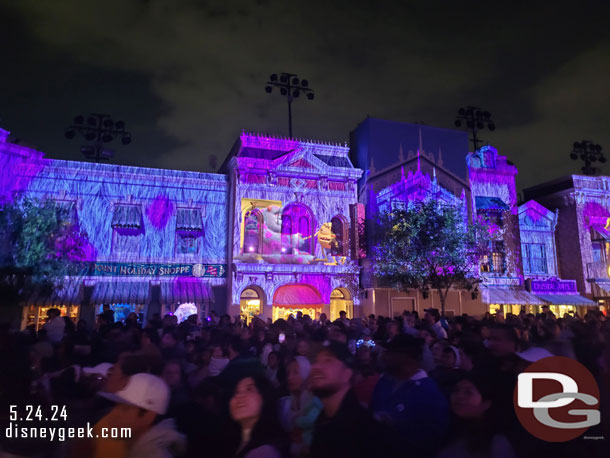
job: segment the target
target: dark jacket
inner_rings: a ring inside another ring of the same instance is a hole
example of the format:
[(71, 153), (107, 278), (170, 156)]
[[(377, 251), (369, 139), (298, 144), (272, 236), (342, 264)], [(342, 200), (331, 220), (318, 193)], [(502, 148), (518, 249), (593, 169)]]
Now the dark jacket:
[(385, 428), (374, 420), (372, 416), (357, 400), (351, 389), (345, 396), (337, 413), (330, 419), (322, 410), (315, 424), (311, 448), (310, 457), (315, 458), (352, 458), (393, 457), (398, 455), (392, 450), (394, 446), (391, 431)]
[(440, 446), (447, 432), (449, 421), (449, 407), (448, 402), (434, 381), (422, 372), (420, 378), (408, 380), (401, 382), (386, 375), (382, 376), (375, 388), (371, 402), (370, 407), (376, 418), (381, 418), (398, 431), (396, 438), (401, 442), (403, 448), (411, 451), (411, 456), (425, 456)]

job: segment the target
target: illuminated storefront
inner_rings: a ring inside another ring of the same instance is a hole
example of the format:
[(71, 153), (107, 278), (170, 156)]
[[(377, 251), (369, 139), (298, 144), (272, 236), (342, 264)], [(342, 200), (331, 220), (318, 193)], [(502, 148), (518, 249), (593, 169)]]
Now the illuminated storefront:
[(229, 261), (232, 271), (228, 277), (231, 299), (229, 315), (239, 314), (249, 320), (258, 313), (263, 318), (285, 318), (300, 311), (316, 319), (323, 311), (329, 316), (332, 301), (331, 292), (339, 288), (346, 291), (352, 306), (349, 312), (353, 315), (358, 304), (359, 242), (364, 217), (362, 209), (357, 200), (357, 179), (363, 174), (350, 163), (347, 146), (310, 141), (291, 140), (243, 133), (221, 169), (230, 176), (231, 201), (235, 203), (231, 213), (231, 232)]

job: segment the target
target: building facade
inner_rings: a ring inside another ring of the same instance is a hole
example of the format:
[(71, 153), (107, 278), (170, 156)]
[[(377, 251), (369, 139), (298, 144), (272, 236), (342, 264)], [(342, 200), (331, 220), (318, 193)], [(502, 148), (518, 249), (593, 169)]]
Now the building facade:
[[(547, 304), (552, 312), (559, 317), (563, 317), (567, 313), (578, 313), (582, 317), (586, 311), (587, 307), (596, 306), (596, 303), (582, 296), (578, 292), (575, 280), (565, 280), (560, 278), (557, 259), (557, 251), (555, 235), (558, 219), (558, 212), (549, 210), (535, 201), (531, 200), (519, 206), (519, 222), (523, 268), (526, 289)], [(535, 312), (541, 311), (540, 307), (536, 307)]]
[(331, 319), (339, 318), (339, 311), (346, 311), (348, 317), (359, 316), (359, 265), (360, 249), (358, 240), (363, 220), (362, 208), (357, 203), (357, 181), (363, 172), (353, 167), (348, 156), (349, 149), (345, 146), (248, 134), (243, 133), (239, 138), (221, 169), (228, 174), (230, 186), (229, 253), (230, 274), (228, 280), (230, 295), (228, 310), (231, 315), (240, 314), (247, 319), (255, 315), (273, 319), (284, 318), (299, 311), (316, 318), (323, 312)]
[(501, 156), (494, 147), (488, 145), (467, 156), (468, 178), (471, 190), (474, 216), (489, 227), (491, 238), (489, 254), (483, 257), (480, 268), (481, 282), (480, 290), (483, 304), (491, 312), (502, 310), (506, 313), (518, 314), (524, 307), (526, 311), (533, 311), (534, 307), (544, 305), (543, 301), (525, 290), (521, 249), (516, 182), (517, 168), (507, 160), (507, 156)]
[(536, 200), (545, 206), (558, 212), (558, 221), (556, 234), (560, 277), (575, 280), (578, 292), (607, 310), (610, 304), (610, 223), (610, 177), (598, 177), (571, 175), (536, 186), (524, 190), (524, 198)]
[(54, 202), (61, 214), (79, 229), (87, 241), (86, 270), (77, 275), (64, 279), (62, 286), (49, 296), (34, 293), (25, 303), (23, 325), (39, 325), (49, 307), (59, 307), (63, 314), (74, 318), (79, 316), (92, 325), (103, 304), (110, 304), (118, 319), (133, 311), (149, 317), (156, 313), (175, 313), (182, 317), (195, 313), (204, 313), (213, 308), (225, 309), (227, 270), (226, 251), (228, 181), (223, 175), (46, 159), (42, 153), (29, 148), (7, 142), (8, 132), (4, 131), (0, 141), (0, 163), (3, 169), (0, 197), (5, 201), (21, 195), (36, 199)]

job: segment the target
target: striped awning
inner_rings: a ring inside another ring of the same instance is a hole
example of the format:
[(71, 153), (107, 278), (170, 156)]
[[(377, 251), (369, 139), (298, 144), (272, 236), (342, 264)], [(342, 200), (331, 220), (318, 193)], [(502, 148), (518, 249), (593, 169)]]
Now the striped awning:
[(78, 305), (81, 303), (83, 295), (83, 284), (82, 280), (76, 279), (71, 279), (63, 282), (61, 286), (53, 289), (49, 294), (39, 289), (36, 289), (29, 298), (27, 303), (28, 305), (43, 306), (61, 306)]
[(482, 297), (483, 303), (488, 304), (515, 305), (544, 305), (547, 303), (534, 295), (522, 289), (510, 288), (492, 288), (482, 287)]
[(587, 306), (598, 306), (597, 303), (578, 294), (567, 294), (563, 295), (559, 294), (546, 294), (548, 295), (537, 294), (536, 296), (550, 304), (555, 305), (564, 305)]
[(176, 216), (176, 230), (186, 232), (193, 232), (202, 234), (203, 232), (202, 214), (200, 209), (188, 208), (178, 208)]
[(112, 220), (112, 228), (139, 229), (142, 227), (142, 215), (141, 206), (137, 205), (121, 204), (117, 204), (115, 207)]
[(149, 281), (107, 281), (101, 282), (95, 284), (92, 294), (91, 301), (94, 304), (144, 304), (148, 303), (149, 293)]
[(211, 302), (212, 295), (208, 284), (196, 278), (179, 278), (172, 281), (162, 281), (160, 290), (161, 294), (160, 300), (162, 304), (193, 303), (198, 304), (202, 304)]

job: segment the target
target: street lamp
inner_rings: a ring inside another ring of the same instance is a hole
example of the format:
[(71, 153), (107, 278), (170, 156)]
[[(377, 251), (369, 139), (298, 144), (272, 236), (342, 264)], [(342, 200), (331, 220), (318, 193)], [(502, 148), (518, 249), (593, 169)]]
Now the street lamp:
[(65, 132), (66, 139), (74, 139), (77, 133), (86, 139), (91, 144), (81, 146), (81, 152), (89, 159), (93, 159), (98, 163), (102, 160), (108, 160), (113, 157), (114, 153), (111, 149), (104, 148), (104, 144), (112, 142), (116, 137), (120, 137), (122, 145), (128, 145), (131, 141), (131, 134), (125, 130), (125, 125), (124, 121), (118, 121), (114, 122), (109, 115), (96, 113), (92, 113), (85, 119), (84, 115), (79, 115), (74, 118), (73, 124), (68, 127)]
[(472, 136), (471, 141), (473, 142), (474, 152), (478, 151), (478, 144), (483, 142), (477, 137), (477, 132), (486, 128), (491, 131), (495, 130), (495, 125), (491, 118), (491, 113), (487, 111), (484, 111), (477, 107), (471, 106), (463, 107), (459, 109), (455, 122), (455, 126), (459, 128), (465, 123), (465, 127), (471, 132)]
[(595, 144), (588, 140), (583, 140), (580, 142), (574, 142), (573, 146), (573, 150), (570, 154), (571, 159), (576, 160), (581, 160), (585, 163), (581, 169), (585, 175), (595, 175), (601, 169), (592, 165), (594, 163), (598, 161), (602, 164), (606, 162), (606, 159), (602, 152), (602, 148), (599, 144)]
[(273, 90), (273, 86), (279, 88), (281, 95), (287, 97), (288, 107), (289, 138), (292, 138), (292, 123), (291, 104), (295, 98), (299, 97), (302, 92), (308, 100), (314, 100), (314, 92), (309, 86), (308, 80), (304, 79), (299, 80), (296, 74), (282, 73), (280, 75), (274, 74), (270, 75), (269, 81), (265, 87), (265, 91), (270, 94)]

